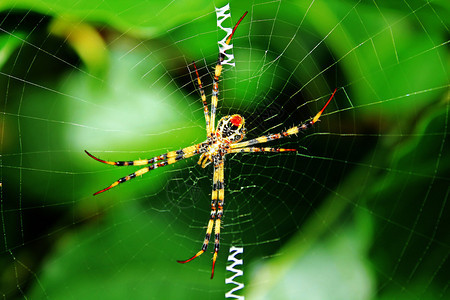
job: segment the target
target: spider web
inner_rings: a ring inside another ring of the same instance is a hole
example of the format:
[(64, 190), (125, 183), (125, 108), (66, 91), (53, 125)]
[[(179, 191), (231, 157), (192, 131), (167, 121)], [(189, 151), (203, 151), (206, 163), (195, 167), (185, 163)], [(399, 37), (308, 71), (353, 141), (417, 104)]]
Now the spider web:
[[(84, 154), (84, 149), (106, 160), (127, 160), (146, 158), (201, 142), (205, 139), (204, 115), (191, 62), (195, 60), (206, 91), (210, 97), (218, 41), (224, 36), (217, 28), (214, 7), (209, 1), (152, 3), (135, 0), (132, 5), (99, 1), (2, 1), (0, 23), (1, 167), (0, 186), (0, 292), (3, 298), (159, 298), (219, 298), (233, 287), (225, 284), (228, 249), (232, 246), (244, 247), (244, 276), (236, 279), (246, 284), (240, 294), (252, 298), (317, 299), (448, 299), (449, 268), (448, 201), (450, 192), (448, 43), (449, 7), (446, 1), (231, 1), (231, 18), (223, 23), (230, 28), (246, 10), (250, 11), (232, 39), (236, 67), (226, 66), (220, 84), (218, 117), (238, 113), (246, 119), (247, 139), (279, 132), (309, 119), (321, 109), (336, 87), (336, 95), (315, 127), (306, 133), (266, 144), (273, 147), (298, 148), (298, 153), (236, 154), (225, 156), (225, 212), (215, 278), (210, 280), (211, 250), (186, 265), (178, 265), (175, 260), (188, 258), (201, 248), (209, 215), (213, 167), (200, 168), (195, 157), (161, 168), (93, 198), (92, 194), (138, 168), (112, 167), (95, 162)], [(218, 8), (227, 3), (215, 2)]]

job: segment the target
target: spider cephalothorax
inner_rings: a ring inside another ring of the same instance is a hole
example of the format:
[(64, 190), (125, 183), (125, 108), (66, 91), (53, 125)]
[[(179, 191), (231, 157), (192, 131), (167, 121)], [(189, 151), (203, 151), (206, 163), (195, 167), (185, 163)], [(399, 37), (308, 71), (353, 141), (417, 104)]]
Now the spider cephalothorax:
[[(186, 260), (178, 261), (180, 263), (188, 263), (205, 252), (212, 236), (214, 242), (214, 251), (211, 276), (213, 278), (215, 264), (219, 249), (221, 224), (223, 213), (225, 189), (224, 176), (224, 163), (226, 154), (249, 152), (276, 152), (297, 151), (293, 149), (262, 147), (253, 147), (252, 145), (263, 143), (291, 136), (308, 129), (316, 123), (335, 94), (335, 89), (325, 106), (310, 120), (279, 133), (266, 135), (249, 140), (241, 142), (245, 135), (245, 121), (242, 116), (235, 114), (226, 116), (220, 119), (216, 128), (215, 124), (216, 110), (218, 98), (218, 84), (222, 69), (223, 54), (219, 54), (219, 58), (215, 70), (211, 103), (211, 114), (209, 114), (208, 106), (200, 77), (194, 62), (194, 67), (201, 97), (203, 104), (206, 126), (206, 138), (204, 142), (174, 151), (171, 151), (149, 159), (142, 159), (131, 161), (106, 161), (96, 157), (86, 151), (89, 156), (100, 162), (117, 166), (147, 166), (119, 179), (107, 187), (95, 193), (94, 195), (102, 193), (120, 184), (142, 175), (152, 170), (172, 164), (184, 159), (200, 154), (199, 164), (204, 168), (209, 164), (213, 163), (213, 187), (211, 197), (211, 213), (202, 247), (195, 255)], [(226, 42), (228, 46), (237, 27), (247, 13), (247, 11), (236, 24)]]
[(202, 148), (198, 149), (201, 154), (198, 163), (200, 165), (204, 168), (212, 162), (215, 164), (219, 163), (228, 152), (230, 148), (230, 144), (236, 143), (242, 140), (245, 135), (245, 128), (244, 126), (245, 122), (244, 118), (237, 114), (222, 117), (219, 121), (216, 130), (208, 137), (207, 141)]

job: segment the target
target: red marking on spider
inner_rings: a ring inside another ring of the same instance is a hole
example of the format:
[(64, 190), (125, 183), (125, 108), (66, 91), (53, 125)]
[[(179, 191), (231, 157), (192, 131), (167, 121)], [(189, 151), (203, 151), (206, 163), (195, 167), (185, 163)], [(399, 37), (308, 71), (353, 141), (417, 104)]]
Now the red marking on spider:
[(94, 159), (98, 161), (106, 164), (115, 165), (115, 163), (113, 162), (106, 161), (98, 158), (89, 153), (87, 150), (84, 150), (87, 155)]
[(232, 32), (228, 38), (226, 42), (226, 43), (228, 46), (230, 42), (232, 37), (234, 34), (237, 28), (245, 16), (247, 15), (248, 11), (246, 11), (243, 15), (238, 21), (234, 27), (232, 31)]
[(327, 102), (321, 110), (321, 111), (318, 112), (311, 122), (311, 124), (313, 124), (317, 122), (325, 109), (328, 105), (334, 96), (335, 92), (336, 94), (337, 89), (338, 88), (336, 88)]
[(237, 127), (241, 125), (243, 120), (242, 121), (242, 117), (238, 115), (233, 116), (230, 120), (230, 121), (233, 125)]
[(97, 195), (106, 191), (110, 189), (116, 185), (112, 185), (99, 191), (93, 194), (93, 196)]

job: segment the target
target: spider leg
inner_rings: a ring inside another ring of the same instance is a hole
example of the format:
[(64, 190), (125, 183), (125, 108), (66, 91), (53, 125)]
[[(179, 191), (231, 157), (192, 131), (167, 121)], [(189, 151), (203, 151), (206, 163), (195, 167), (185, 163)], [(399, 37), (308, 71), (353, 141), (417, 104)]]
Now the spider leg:
[(188, 259), (183, 261), (181, 260), (177, 260), (178, 263), (186, 263), (191, 261), (199, 256), (204, 253), (207, 249), (210, 239), (212, 232), (217, 211), (218, 186), (219, 178), (219, 166), (215, 165), (214, 166), (213, 181), (213, 185), (212, 194), (210, 218), (208, 224), (204, 240), (201, 250), (196, 253), (195, 255)]
[[(213, 87), (211, 101), (211, 110), (210, 127), (208, 132), (213, 135), (215, 124), (216, 110), (217, 106), (219, 89), (218, 85), (220, 74), (221, 76), (222, 68), (222, 63), (224, 59), (225, 55), (223, 53), (219, 53), (219, 55), (217, 63), (215, 68), (215, 72), (213, 82)], [(235, 32), (238, 26), (241, 22), (248, 12), (245, 12), (241, 18), (237, 22), (228, 38), (227, 37), (226, 44), (229, 45), (231, 40), (231, 39)]]
[(252, 152), (282, 152), (293, 151), (297, 151), (296, 149), (292, 149), (276, 148), (264, 147), (266, 148), (252, 147), (246, 147), (242, 148), (238, 148), (230, 149), (226, 152), (229, 153), (233, 153)]
[(313, 124), (318, 121), (318, 120), (322, 114), (325, 109), (328, 105), (334, 96), (335, 92), (336, 94), (337, 88), (335, 88), (335, 89), (327, 102), (321, 110), (321, 111), (318, 112), (311, 122)]
[(202, 84), (197, 68), (195, 62), (193, 62), (193, 64), (195, 71), (199, 88), (200, 93), (202, 102), (203, 104), (204, 113), (206, 124), (207, 137), (209, 137), (211, 134), (210, 119), (207, 102), (206, 101), (206, 97)]
[(325, 109), (333, 98), (335, 93), (337, 89), (336, 88), (327, 102), (321, 110), (315, 115), (313, 119), (302, 124), (292, 127), (285, 131), (280, 133), (268, 135), (263, 136), (243, 142), (236, 143), (234, 144), (230, 144), (230, 148), (241, 148), (256, 144), (263, 143), (282, 138), (292, 135), (296, 134), (302, 131), (305, 131), (313, 126), (319, 119)]
[(101, 193), (106, 191), (120, 184), (130, 180), (138, 176), (140, 176), (154, 169), (176, 163), (177, 162), (183, 159), (191, 157), (199, 153), (199, 149), (193, 151), (181, 154), (176, 155), (175, 157), (171, 156), (171, 157), (164, 161), (155, 163), (151, 165), (138, 170), (126, 176), (119, 179), (113, 183), (109, 186), (93, 194), (94, 196)]
[(211, 99), (211, 111), (210, 126), (208, 131), (211, 135), (213, 133), (215, 125), (216, 110), (218, 99), (218, 85), (219, 77), (221, 73), (222, 69), (222, 66), (221, 61), (224, 59), (220, 56), (219, 55), (219, 59), (215, 69), (215, 75), (213, 81), (213, 87)]
[(152, 164), (159, 161), (172, 158), (176, 158), (178, 156), (184, 156), (193, 153), (198, 150), (203, 143), (191, 146), (181, 149), (175, 151), (171, 151), (160, 155), (150, 159), (137, 160), (131, 161), (107, 161), (99, 158), (93, 155), (86, 150), (85, 149), (85, 153), (92, 158), (102, 163), (118, 166), (139, 166), (143, 165)]
[(222, 159), (219, 164), (218, 173), (219, 173), (217, 185), (218, 192), (218, 196), (217, 215), (215, 223), (215, 243), (212, 267), (211, 279), (213, 278), (215, 265), (219, 249), (220, 243), (220, 236), (221, 220), (223, 216), (224, 194), (224, 163)]

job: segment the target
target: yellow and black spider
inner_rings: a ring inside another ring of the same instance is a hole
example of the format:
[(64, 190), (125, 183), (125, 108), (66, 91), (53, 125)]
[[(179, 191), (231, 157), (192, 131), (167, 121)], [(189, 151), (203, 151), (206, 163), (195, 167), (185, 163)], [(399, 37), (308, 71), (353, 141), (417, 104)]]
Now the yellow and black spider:
[[(175, 163), (201, 153), (198, 163), (204, 169), (208, 164), (213, 163), (213, 183), (210, 218), (208, 223), (205, 238), (201, 250), (187, 260), (176, 262), (187, 263), (205, 252), (209, 243), (212, 232), (214, 227), (214, 253), (213, 257), (211, 279), (214, 275), (214, 269), (219, 249), (221, 222), (223, 216), (224, 196), (224, 159), (226, 154), (245, 152), (273, 152), (296, 151), (295, 149), (247, 147), (252, 145), (266, 142), (290, 136), (306, 130), (315, 124), (335, 94), (335, 89), (325, 106), (311, 120), (277, 134), (272, 134), (241, 142), (245, 135), (244, 118), (237, 114), (225, 116), (218, 121), (217, 127), (215, 127), (216, 110), (218, 99), (218, 83), (222, 70), (222, 63), (224, 59), (224, 54), (220, 53), (215, 70), (211, 101), (211, 114), (209, 114), (205, 93), (195, 63), (194, 66), (204, 110), (206, 125), (207, 138), (204, 142), (181, 149), (163, 154), (150, 159), (127, 161), (107, 161), (100, 159), (85, 151), (93, 159), (106, 164), (118, 166), (133, 166), (150, 165), (120, 179), (109, 186), (93, 194), (96, 195), (154, 169)], [(225, 44), (229, 45), (232, 37), (238, 26), (247, 13), (246, 11), (234, 27)]]

